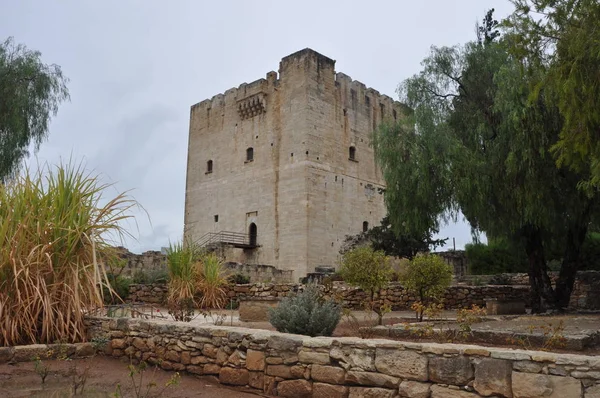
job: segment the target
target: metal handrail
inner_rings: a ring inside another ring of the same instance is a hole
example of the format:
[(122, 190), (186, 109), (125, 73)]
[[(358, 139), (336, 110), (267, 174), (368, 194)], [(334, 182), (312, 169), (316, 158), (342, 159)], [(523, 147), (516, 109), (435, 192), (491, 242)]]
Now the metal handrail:
[(203, 235), (198, 241), (198, 245), (201, 247), (205, 247), (211, 244), (215, 243), (219, 243), (245, 245), (250, 245), (250, 237), (248, 234), (236, 232), (228, 231), (222, 231), (218, 232), (210, 232)]

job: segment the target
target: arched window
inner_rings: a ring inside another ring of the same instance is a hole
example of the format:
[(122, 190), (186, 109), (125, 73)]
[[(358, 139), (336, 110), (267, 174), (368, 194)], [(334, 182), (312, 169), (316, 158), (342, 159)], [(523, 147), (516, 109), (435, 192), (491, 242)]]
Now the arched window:
[(366, 221), (363, 222), (363, 228), (362, 226), (363, 232), (367, 232), (369, 228), (369, 223)]
[(212, 173), (213, 171), (213, 162), (212, 160), (208, 160), (207, 162), (206, 173)]
[(253, 152), (254, 152), (252, 147), (248, 147), (246, 151), (246, 161), (248, 162), (253, 161)]
[(249, 227), (249, 244), (252, 246), (256, 246), (257, 244), (257, 227), (255, 223), (251, 223)]
[(349, 159), (352, 160), (356, 160), (356, 150), (355, 146), (350, 146), (349, 149)]

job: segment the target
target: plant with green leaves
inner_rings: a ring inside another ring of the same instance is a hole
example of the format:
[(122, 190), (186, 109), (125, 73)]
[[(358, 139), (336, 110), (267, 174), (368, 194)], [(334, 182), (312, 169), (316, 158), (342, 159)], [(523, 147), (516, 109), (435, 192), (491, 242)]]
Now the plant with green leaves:
[(425, 309), (437, 302), (442, 298), (446, 290), (450, 285), (452, 281), (452, 268), (440, 257), (434, 254), (418, 254), (410, 263), (406, 271), (401, 277), (401, 282), (406, 289), (415, 293), (419, 299), (419, 306), (415, 307), (417, 320), (422, 322)]
[(378, 316), (378, 325), (383, 325), (383, 317), (386, 307), (383, 303), (376, 299), (377, 294), (388, 285), (392, 277), (393, 271), (388, 258), (383, 251), (376, 251), (369, 247), (360, 247), (345, 253), (342, 257), (340, 271), (344, 281), (351, 285), (358, 287), (368, 294), (369, 302), (365, 303), (367, 307), (372, 309)]
[(317, 336), (331, 336), (340, 320), (342, 311), (340, 306), (336, 304), (333, 300), (325, 300), (320, 297), (320, 293), (317, 287), (313, 285), (308, 285), (304, 291), (292, 296), (285, 297), (276, 308), (269, 309), (269, 322), (280, 332), (307, 335), (312, 337)]
[(19, 169), (19, 164), (28, 153), (28, 147), (33, 141), (36, 151), (47, 136), (49, 123), (52, 116), (56, 115), (60, 103), (70, 98), (66, 84), (68, 80), (63, 75), (60, 67), (56, 65), (47, 65), (42, 62), (40, 52), (30, 50), (21, 44), (15, 44), (13, 38), (9, 38), (0, 44), (0, 184), (8, 179), (16, 176)]
[(201, 309), (222, 309), (227, 301), (227, 294), (225, 288), (228, 284), (227, 273), (224, 268), (222, 260), (214, 253), (208, 253), (202, 256), (201, 261), (202, 265), (198, 288), (201, 295), (199, 303)]
[[(423, 62), (423, 71), (402, 83), (399, 90), (402, 99), (413, 111), (402, 123), (383, 123), (374, 136), (374, 148), (387, 186), (385, 197), (391, 223), (398, 234), (417, 234), (439, 229), (442, 224), (463, 214), (472, 226), (474, 233), (484, 232), (492, 239), (504, 238), (523, 248), (527, 258), (533, 312), (542, 312), (549, 308), (567, 308), (580, 260), (581, 247), (588, 230), (600, 213), (598, 193), (579, 190), (579, 183), (585, 175), (574, 170), (558, 169), (551, 154), (551, 147), (557, 142), (564, 122), (558, 108), (550, 101), (546, 101), (547, 91), (535, 92), (536, 84), (546, 78), (546, 70), (541, 66), (530, 69), (526, 76), (521, 72), (531, 65), (510, 54), (511, 36), (500, 37), (499, 25), (489, 12), (479, 30), (478, 39), (461, 46), (432, 48), (431, 53)], [(562, 251), (562, 263), (555, 290), (548, 275), (547, 247), (555, 247)], [(535, 93), (539, 100), (529, 101)]]
[(32, 174), (28, 170), (0, 187), (0, 345), (7, 346), (36, 343), (69, 342), (86, 341), (84, 318), (86, 314), (103, 305), (103, 295), (102, 286), (110, 286), (103, 260), (117, 256), (111, 243), (127, 234), (121, 223), (129, 217), (129, 210), (138, 203), (121, 193), (113, 198), (107, 198), (105, 194), (110, 185), (101, 183), (99, 179), (85, 171), (82, 166), (61, 165), (56, 167), (40, 166), (37, 172)]
[(558, 140), (553, 141), (551, 151), (557, 161), (558, 167), (567, 166), (581, 175), (581, 188), (590, 193), (600, 188), (600, 80), (598, 76), (598, 66), (600, 62), (600, 31), (597, 24), (600, 19), (600, 3), (596, 0), (511, 0), (516, 10), (503, 23), (510, 38), (510, 52), (523, 61), (525, 75), (536, 74), (541, 67), (545, 72), (542, 78), (535, 81), (529, 98), (530, 102), (544, 101), (557, 107), (562, 119)]
[(167, 305), (169, 308), (169, 312), (176, 321), (190, 321), (194, 316), (194, 309), (197, 305), (196, 295), (198, 286), (201, 278), (201, 264), (202, 251), (198, 246), (191, 242), (179, 242), (168, 245), (167, 253), (167, 265), (169, 273), (169, 277), (167, 297)]

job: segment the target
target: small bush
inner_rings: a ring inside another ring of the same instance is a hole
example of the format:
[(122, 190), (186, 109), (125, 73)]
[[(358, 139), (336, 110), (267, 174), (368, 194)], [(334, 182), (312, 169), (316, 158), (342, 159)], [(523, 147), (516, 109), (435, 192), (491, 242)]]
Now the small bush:
[(228, 279), (229, 283), (238, 284), (249, 284), (250, 282), (250, 278), (248, 275), (241, 273), (237, 273), (228, 277)]
[(107, 276), (110, 287), (115, 294), (111, 294), (111, 291), (105, 286), (103, 287), (104, 293), (104, 300), (105, 304), (117, 304), (122, 303), (126, 299), (129, 294), (129, 288), (132, 281), (130, 278), (119, 275), (108, 273)]
[(167, 270), (163, 269), (143, 270), (139, 269), (134, 273), (133, 278), (133, 283), (138, 284), (146, 284), (167, 283), (169, 279), (169, 275)]
[(302, 292), (296, 295), (284, 298), (277, 307), (269, 310), (269, 322), (280, 332), (307, 335), (312, 337), (317, 336), (331, 336), (341, 317), (341, 307), (329, 300), (325, 301), (320, 298), (318, 289), (314, 286), (309, 286)]
[(416, 307), (416, 314), (419, 321), (423, 320), (424, 310), (433, 303), (437, 302), (442, 298), (445, 291), (450, 285), (452, 280), (452, 269), (443, 259), (436, 255), (432, 254), (418, 254), (411, 262), (408, 268), (401, 278), (403, 284), (408, 290), (413, 292), (417, 295), (420, 306)]
[(469, 265), (471, 275), (492, 275), (504, 273), (527, 272), (528, 266), (527, 258), (524, 249), (519, 245), (503, 240), (497, 240), (486, 244), (469, 244), (465, 245), (465, 252)]

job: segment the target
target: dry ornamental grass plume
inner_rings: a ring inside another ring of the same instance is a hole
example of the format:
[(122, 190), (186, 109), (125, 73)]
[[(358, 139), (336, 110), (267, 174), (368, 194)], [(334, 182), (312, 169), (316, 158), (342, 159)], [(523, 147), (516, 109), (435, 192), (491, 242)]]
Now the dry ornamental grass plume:
[(102, 286), (108, 286), (107, 274), (103, 264), (117, 258), (109, 242), (128, 234), (119, 223), (130, 217), (129, 210), (138, 203), (123, 193), (109, 200), (102, 195), (110, 185), (101, 183), (98, 178), (86, 172), (82, 167), (69, 164), (53, 167), (45, 166), (32, 175), (29, 170), (0, 188), (0, 346), (36, 343), (51, 343), (57, 341), (76, 342), (85, 340), (84, 317), (87, 312), (103, 305)]

